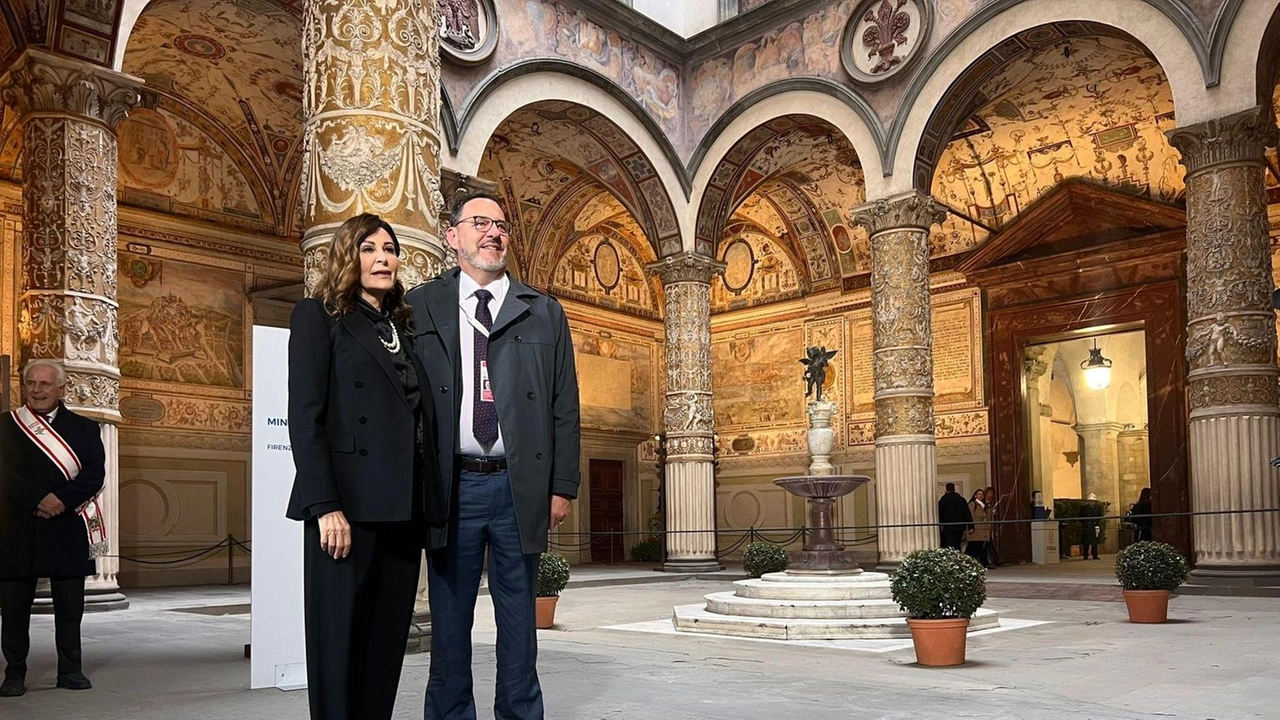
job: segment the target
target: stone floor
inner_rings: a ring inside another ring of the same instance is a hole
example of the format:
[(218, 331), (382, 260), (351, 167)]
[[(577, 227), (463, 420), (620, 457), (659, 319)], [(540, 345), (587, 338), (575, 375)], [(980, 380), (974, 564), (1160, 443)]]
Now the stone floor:
[[(798, 645), (636, 630), (646, 623), (661, 631), (673, 605), (695, 602), (704, 594), (729, 589), (733, 570), (708, 578), (671, 578), (640, 568), (576, 568), (573, 586), (562, 596), (556, 629), (541, 632), (540, 672), (547, 699), (548, 717), (557, 720), (644, 720), (840, 718), (1280, 718), (1280, 673), (1274, 645), (1280, 636), (1280, 600), (1178, 596), (1171, 602), (1171, 623), (1161, 626), (1129, 625), (1121, 602), (1073, 597), (1110, 588), (1110, 563), (1075, 562), (1065, 569), (1002, 568), (991, 573), (989, 606), (1014, 619), (1047, 623), (971, 637), (968, 665), (950, 670), (917, 667), (910, 647), (850, 649), (835, 643)], [(27, 696), (0, 700), (0, 719), (281, 720), (307, 717), (305, 693), (247, 689), (249, 665), (242, 652), (249, 637), (248, 588), (243, 586), (131, 592), (129, 610), (85, 617), (85, 666), (96, 687), (84, 693), (55, 689), (52, 617), (33, 618), (33, 655)], [(475, 634), (479, 717), (492, 717), (494, 627), (488, 603), (481, 602)], [(419, 718), (429, 656), (424, 654), (407, 656), (396, 718)]]

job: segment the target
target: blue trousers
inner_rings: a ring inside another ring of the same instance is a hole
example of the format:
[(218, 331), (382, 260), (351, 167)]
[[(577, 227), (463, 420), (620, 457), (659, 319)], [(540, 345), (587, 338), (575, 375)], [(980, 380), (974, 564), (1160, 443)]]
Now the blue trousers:
[(537, 644), (535, 586), (538, 554), (523, 554), (508, 472), (480, 473), (463, 471), (460, 475), (447, 546), (431, 555), (429, 567), (429, 593), (432, 621), (430, 666), (423, 720), (475, 720), (471, 634), (480, 579), (487, 549), (490, 593), (495, 609), (497, 633), (497, 665), (494, 713), (496, 720), (544, 720), (542, 693), (536, 670)]

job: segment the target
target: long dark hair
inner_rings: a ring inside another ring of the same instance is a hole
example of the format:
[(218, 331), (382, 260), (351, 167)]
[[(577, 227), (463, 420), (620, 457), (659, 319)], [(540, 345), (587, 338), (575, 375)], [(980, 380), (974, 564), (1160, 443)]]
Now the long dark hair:
[[(330, 244), (325, 269), (315, 289), (315, 296), (323, 302), (328, 312), (335, 317), (346, 314), (354, 309), (361, 290), (359, 247), (364, 240), (380, 230), (387, 232), (395, 245), (396, 253), (400, 256), (400, 244), (392, 226), (377, 215), (366, 213), (347, 219), (337, 230)], [(393, 287), (383, 298), (382, 309), (391, 314), (393, 321), (401, 331), (409, 331), (412, 309), (404, 302), (405, 289), (397, 271), (397, 278)]]

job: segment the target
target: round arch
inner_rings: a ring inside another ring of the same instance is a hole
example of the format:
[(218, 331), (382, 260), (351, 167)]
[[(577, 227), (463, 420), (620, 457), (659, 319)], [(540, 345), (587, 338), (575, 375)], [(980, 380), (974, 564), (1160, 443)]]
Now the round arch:
[[(687, 199), (682, 193), (687, 184), (682, 168), (674, 161), (674, 152), (666, 138), (642, 121), (643, 111), (625, 104), (612, 94), (584, 79), (555, 70), (526, 68), (526, 72), (516, 73), (509, 68), (479, 87), (466, 102), (459, 123), (458, 148), (451, 155), (447, 164), (463, 174), (476, 175), (490, 139), (509, 116), (524, 107), (543, 101), (567, 101), (591, 108), (610, 119), (638, 148), (654, 169), (662, 185), (680, 231), (680, 237), (692, 237), (692, 224), (688, 225)], [(601, 76), (600, 82), (609, 82)]]
[[(951, 129), (928, 126), (938, 109), (951, 100), (954, 87), (975, 62), (1001, 42), (1021, 32), (1054, 22), (1088, 22), (1110, 27), (1127, 34), (1151, 52), (1166, 74), (1173, 96), (1179, 126), (1226, 114), (1226, 107), (1241, 109), (1253, 106), (1255, 68), (1251, 65), (1247, 82), (1229, 77), (1224, 67), (1223, 82), (1210, 94), (1197, 54), (1179, 28), (1165, 13), (1144, 0), (1115, 0), (1105, 3), (1062, 3), (1057, 0), (1026, 0), (1015, 5), (997, 9), (993, 14), (978, 13), (970, 30), (955, 33), (956, 42), (930, 59), (906, 91), (902, 107), (888, 133), (888, 147), (893, 161), (885, 168), (886, 181), (877, 188), (884, 194), (873, 194), (873, 186), (868, 176), (868, 200), (918, 188), (928, 193), (931, 177), (920, 178), (920, 172), (913, 172), (914, 160), (927, 133), (945, 133)], [(1240, 84), (1248, 85), (1247, 100), (1240, 97)], [(1262, 30), (1251, 49), (1257, 50)], [(1241, 12), (1237, 24), (1247, 15)], [(1279, 0), (1263, 0), (1270, 5)]]

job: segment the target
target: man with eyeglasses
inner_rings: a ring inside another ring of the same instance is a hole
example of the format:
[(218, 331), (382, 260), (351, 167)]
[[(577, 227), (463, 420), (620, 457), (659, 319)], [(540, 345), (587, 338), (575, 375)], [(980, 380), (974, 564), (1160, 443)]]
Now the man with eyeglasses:
[(49, 578), (53, 604), (58, 688), (88, 690), (92, 685), (82, 672), (80, 631), (84, 607), (85, 577), (96, 573), (95, 555), (106, 551), (106, 535), (97, 495), (102, 489), (105, 476), (105, 453), (98, 423), (71, 411), (62, 402), (67, 376), (61, 364), (48, 360), (33, 360), (23, 369), (24, 404), (0, 417), (0, 643), (6, 663), (5, 678), (0, 687), (0, 698), (25, 695), (30, 617), (39, 578)]
[(513, 280), (506, 271), (511, 229), (497, 197), (479, 192), (460, 199), (453, 208), (445, 238), (457, 256), (458, 267), (410, 291), (405, 298), (414, 311), (414, 346), (425, 367), (436, 404), (438, 454), (442, 477), (449, 478), (450, 519), (447, 528), (432, 528), (429, 587), (432, 622), (431, 660), (424, 712), (426, 720), (472, 720), (476, 717), (471, 664), (471, 633), (479, 584), (487, 550), (489, 587), (497, 623), (495, 717), (505, 720), (542, 720), (545, 710), (536, 670), (535, 589), (538, 558), (547, 547), (548, 531), (565, 521), (579, 484), (580, 423), (578, 390), (570, 332), (563, 308), (556, 299)]

